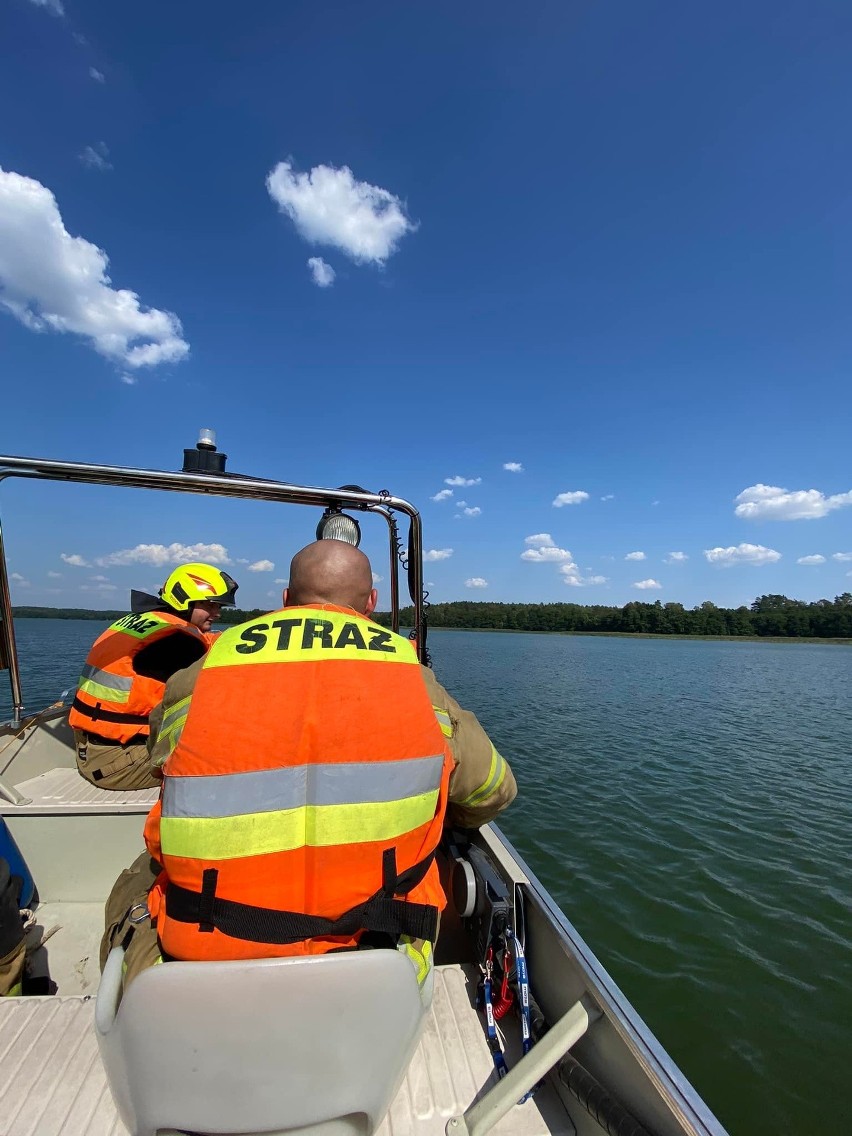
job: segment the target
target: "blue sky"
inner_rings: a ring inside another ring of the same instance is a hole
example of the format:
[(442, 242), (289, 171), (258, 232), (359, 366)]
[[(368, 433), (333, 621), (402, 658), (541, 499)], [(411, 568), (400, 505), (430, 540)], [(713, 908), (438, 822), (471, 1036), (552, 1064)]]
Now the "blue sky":
[[(387, 488), (419, 505), (424, 525), (432, 598), (623, 604), (633, 599), (740, 605), (767, 591), (813, 600), (852, 589), (852, 475), (849, 468), (852, 256), (852, 6), (845, 0), (702, 5), (671, 2), (450, 3), (149, 3), (142, 7), (97, 0), (6, 0), (0, 21), (0, 374), (3, 383), (0, 452), (173, 469), (201, 426), (215, 427), (233, 470), (307, 483)], [(309, 539), (316, 518), (305, 511), (112, 490), (6, 482), (0, 500), (16, 602), (121, 608), (131, 587), (156, 588), (181, 554), (229, 562), (245, 606), (272, 604), (292, 553)], [(378, 531), (364, 543), (386, 580)]]

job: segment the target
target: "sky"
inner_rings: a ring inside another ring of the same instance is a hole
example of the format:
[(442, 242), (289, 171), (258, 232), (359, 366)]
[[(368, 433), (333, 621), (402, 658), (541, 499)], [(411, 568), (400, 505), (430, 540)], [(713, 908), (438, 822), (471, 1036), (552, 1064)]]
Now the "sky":
[[(852, 7), (847, 0), (749, 0), (736, 6), (664, 0), (368, 4), (260, 0), (239, 7), (214, 0), (129, 5), (107, 0), (3, 0), (0, 24), (0, 453), (175, 470), (202, 426), (215, 429), (232, 471), (305, 484), (389, 489), (421, 510), (430, 600), (560, 601), (620, 605), (636, 600), (736, 606), (767, 592), (811, 600), (852, 590), (852, 472), (849, 465), (852, 259)], [(8, 480), (0, 487), (0, 509), (15, 603), (123, 609), (132, 587), (156, 591), (176, 562), (219, 562), (239, 579), (241, 607), (276, 607), (292, 554), (312, 538), (317, 511), (158, 493)], [(387, 607), (383, 522), (367, 517), (364, 542)]]

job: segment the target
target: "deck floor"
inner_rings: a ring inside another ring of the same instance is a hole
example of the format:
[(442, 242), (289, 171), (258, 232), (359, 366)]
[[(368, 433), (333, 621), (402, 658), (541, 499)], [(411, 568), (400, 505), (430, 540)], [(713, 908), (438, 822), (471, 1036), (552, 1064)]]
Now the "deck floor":
[[(93, 1022), (95, 998), (85, 996), (0, 999), (0, 1131), (3, 1136), (128, 1136), (116, 1114), (99, 1057)], [(422, 1040), (406, 1079), (379, 1131), (380, 1136), (442, 1136), (449, 1117), (467, 1108), (493, 1079), (493, 1066), (480, 1019), (471, 1002), (472, 975), (463, 967), (452, 965), (437, 968), (433, 1004)], [(515, 1108), (494, 1130), (496, 1136), (570, 1136), (575, 1130), (553, 1089), (543, 1086), (533, 1099)]]
[(14, 805), (4, 802), (0, 806), (0, 813), (27, 815), (35, 813), (41, 815), (91, 813), (139, 813), (145, 816), (158, 798), (159, 790), (155, 788), (142, 790), (118, 791), (105, 790), (92, 785), (79, 774), (76, 768), (57, 767), (19, 783), (14, 787), (28, 800), (26, 804)]

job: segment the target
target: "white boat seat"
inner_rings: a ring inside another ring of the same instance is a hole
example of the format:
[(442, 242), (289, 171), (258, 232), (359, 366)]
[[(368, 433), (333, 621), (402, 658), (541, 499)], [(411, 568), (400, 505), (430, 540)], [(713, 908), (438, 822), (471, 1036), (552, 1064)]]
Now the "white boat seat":
[(401, 1084), (418, 1041), (426, 1013), (411, 962), (394, 950), (334, 953), (323, 956), (241, 962), (170, 962), (150, 968), (134, 979), (120, 1001), (124, 954), (116, 947), (108, 958), (97, 997), (96, 1030), (107, 1079), (119, 1113), (132, 1136), (153, 1136), (161, 1131), (242, 1134), (310, 1132), (311, 1136), (373, 1136)]
[(0, 813), (9, 816), (45, 815), (136, 814), (146, 815), (159, 797), (158, 788), (123, 791), (112, 791), (99, 788), (86, 781), (75, 768), (57, 767), (18, 784), (14, 787), (25, 799), (26, 803), (14, 804), (0, 800)]

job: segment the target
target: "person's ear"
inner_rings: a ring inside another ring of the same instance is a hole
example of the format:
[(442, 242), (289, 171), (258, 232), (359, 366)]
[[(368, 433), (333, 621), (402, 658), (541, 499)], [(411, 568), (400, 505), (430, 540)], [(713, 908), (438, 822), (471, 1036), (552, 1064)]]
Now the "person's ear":
[(283, 591), (282, 598), (282, 606), (285, 607), (289, 606), (289, 588), (285, 587)]
[(368, 598), (365, 610), (365, 615), (370, 616), (374, 611), (376, 607), (378, 596), (377, 589), (372, 589)]

